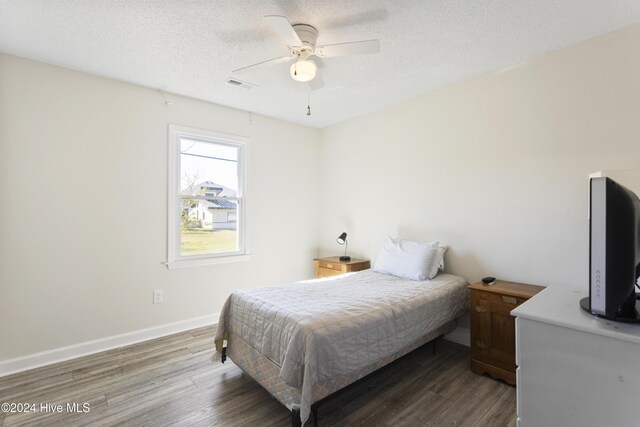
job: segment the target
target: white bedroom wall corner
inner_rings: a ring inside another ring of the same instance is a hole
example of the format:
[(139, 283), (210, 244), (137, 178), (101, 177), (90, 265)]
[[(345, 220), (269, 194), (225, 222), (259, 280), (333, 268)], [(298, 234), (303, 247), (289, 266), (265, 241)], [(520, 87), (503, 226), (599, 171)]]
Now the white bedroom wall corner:
[[(321, 256), (336, 251), (334, 233), (349, 219), (360, 237), (350, 240), (350, 252), (373, 261), (386, 234), (426, 241), (439, 240), (449, 245), (446, 271), (461, 275), (472, 283), (488, 275), (515, 282), (583, 288), (588, 278), (587, 175), (595, 170), (633, 169), (640, 152), (638, 141), (640, 98), (635, 96), (640, 65), (640, 24), (564, 49), (505, 71), (478, 78), (328, 127), (322, 131), (322, 163), (323, 167)], [(349, 191), (335, 191), (347, 185)]]

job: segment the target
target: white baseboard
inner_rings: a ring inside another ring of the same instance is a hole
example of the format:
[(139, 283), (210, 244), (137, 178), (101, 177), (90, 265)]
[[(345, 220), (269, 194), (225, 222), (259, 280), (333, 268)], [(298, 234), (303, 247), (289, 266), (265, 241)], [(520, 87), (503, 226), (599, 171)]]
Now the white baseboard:
[(0, 377), (75, 358), (100, 352), (137, 343), (164, 336), (217, 323), (219, 317), (219, 313), (204, 316), (131, 332), (54, 349), (6, 360), (0, 362)]
[(444, 338), (453, 342), (464, 345), (468, 347), (470, 346), (470, 330), (471, 329), (467, 328), (458, 327), (452, 331), (444, 336)]

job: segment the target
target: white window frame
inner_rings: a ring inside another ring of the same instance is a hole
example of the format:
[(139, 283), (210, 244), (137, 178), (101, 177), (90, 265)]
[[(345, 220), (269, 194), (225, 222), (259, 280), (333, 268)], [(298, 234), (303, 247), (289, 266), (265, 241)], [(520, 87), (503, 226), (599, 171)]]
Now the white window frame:
[[(249, 237), (247, 186), (248, 177), (249, 147), (250, 139), (245, 137), (186, 127), (170, 124), (168, 132), (168, 234), (167, 246), (168, 250), (166, 265), (169, 269), (209, 265), (223, 263), (245, 261), (250, 258)], [(239, 201), (239, 207), (237, 217), (238, 245), (240, 250), (232, 252), (218, 253), (184, 256), (180, 256), (181, 232), (181, 219), (182, 207), (180, 186), (181, 174), (181, 145), (180, 139), (184, 137), (201, 141), (233, 146), (238, 148), (238, 189), (236, 195)]]

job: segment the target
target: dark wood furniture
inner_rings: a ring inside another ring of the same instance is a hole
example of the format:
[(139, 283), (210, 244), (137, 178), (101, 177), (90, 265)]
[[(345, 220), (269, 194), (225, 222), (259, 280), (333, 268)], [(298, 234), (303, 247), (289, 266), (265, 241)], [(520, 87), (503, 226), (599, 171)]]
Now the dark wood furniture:
[(364, 270), (370, 268), (370, 261), (365, 259), (359, 259), (353, 258), (349, 261), (340, 261), (338, 257), (327, 257), (325, 258), (320, 258), (314, 259), (315, 265), (315, 277), (318, 278), (333, 276), (351, 272)]
[(515, 342), (515, 318), (509, 312), (545, 288), (540, 286), (497, 280), (494, 285), (486, 285), (481, 282), (472, 284), (468, 287), (471, 292), (470, 298), (471, 362), (471, 371), (477, 374), (487, 373), (512, 385), (516, 385)]

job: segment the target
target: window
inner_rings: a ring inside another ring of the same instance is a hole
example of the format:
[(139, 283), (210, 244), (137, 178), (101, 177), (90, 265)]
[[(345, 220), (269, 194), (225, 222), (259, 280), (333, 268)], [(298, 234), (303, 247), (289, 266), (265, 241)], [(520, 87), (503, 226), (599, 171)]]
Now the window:
[(167, 267), (172, 268), (244, 260), (248, 257), (246, 209), (246, 162), (248, 146), (248, 139), (241, 137), (221, 134), (171, 125), (169, 129), (169, 197), (168, 258)]

